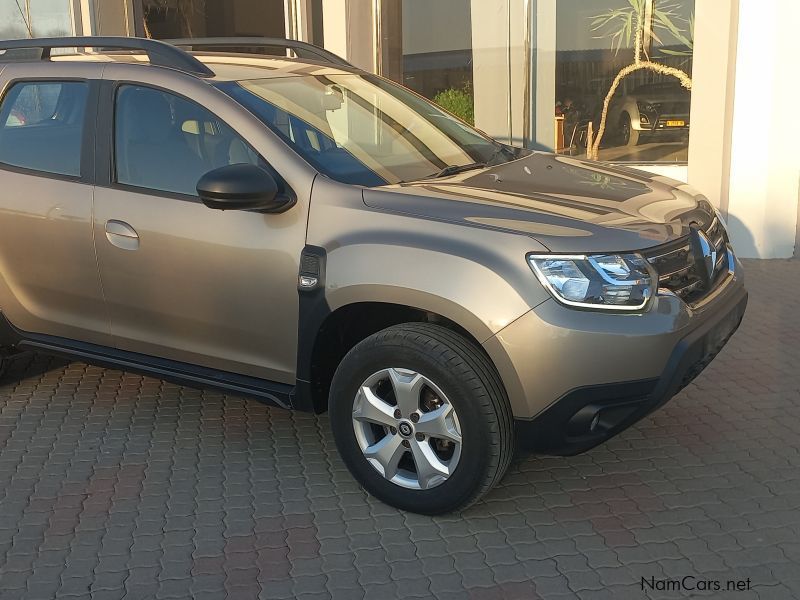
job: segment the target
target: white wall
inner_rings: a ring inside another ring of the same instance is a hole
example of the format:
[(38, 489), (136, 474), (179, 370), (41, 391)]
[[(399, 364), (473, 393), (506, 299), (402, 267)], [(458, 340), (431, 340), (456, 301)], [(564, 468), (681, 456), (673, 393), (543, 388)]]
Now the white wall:
[(473, 64), (473, 78), (475, 123), (478, 128), (503, 141), (511, 141), (509, 108), (511, 84), (508, 63), (508, 50), (507, 45), (509, 26), (508, 7), (506, 2), (488, 2), (484, 0), (471, 0)]
[(373, 0), (324, 0), (323, 7), (323, 20), (325, 47), (329, 50), (349, 61), (357, 67), (370, 71), (375, 72), (375, 48), (373, 36), (374, 25), (373, 14)]
[(800, 21), (800, 3), (795, 0), (740, 0), (739, 19), (728, 207), (730, 232), (739, 255), (744, 257), (785, 258), (793, 256), (795, 250), (800, 192), (800, 120), (796, 115), (800, 94), (800, 78), (797, 66), (797, 26)]
[(738, 0), (720, 0), (716, 2), (696, 2), (695, 39), (692, 68), (693, 84), (691, 99), (691, 119), (692, 127), (689, 142), (688, 160), (689, 164), (688, 182), (708, 197), (710, 201), (727, 216), (728, 210), (732, 130), (734, 109), (734, 93), (736, 69), (736, 53), (738, 33)]

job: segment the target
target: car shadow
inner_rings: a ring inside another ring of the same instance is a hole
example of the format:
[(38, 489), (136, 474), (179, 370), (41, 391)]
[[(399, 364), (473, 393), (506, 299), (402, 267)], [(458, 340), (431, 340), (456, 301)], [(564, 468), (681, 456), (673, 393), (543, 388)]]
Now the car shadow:
[(8, 370), (0, 379), (0, 385), (13, 381), (21, 381), (25, 379), (37, 378), (46, 373), (66, 367), (71, 361), (64, 359), (32, 352), (21, 352), (8, 357), (9, 363)]

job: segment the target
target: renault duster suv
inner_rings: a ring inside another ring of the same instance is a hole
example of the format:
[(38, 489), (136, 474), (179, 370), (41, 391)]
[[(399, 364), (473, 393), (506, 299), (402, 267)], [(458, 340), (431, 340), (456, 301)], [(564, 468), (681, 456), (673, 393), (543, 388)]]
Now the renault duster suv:
[[(738, 327), (748, 296), (722, 220), (707, 200), (684, 184), (642, 172), (514, 148), (495, 141), (403, 87), (357, 69), (324, 51), (288, 41), (287, 57), (246, 56), (209, 51), (191, 53), (161, 42), (116, 37), (0, 42), (0, 247), (0, 343), (4, 364), (21, 350), (51, 353), (261, 399), (280, 407), (328, 414), (342, 460), (366, 491), (399, 508), (431, 514), (464, 508), (487, 492), (503, 475), (515, 449), (566, 455), (586, 451), (615, 435), (665, 402), (701, 371)], [(78, 52), (51, 56), (51, 48), (76, 46)]]

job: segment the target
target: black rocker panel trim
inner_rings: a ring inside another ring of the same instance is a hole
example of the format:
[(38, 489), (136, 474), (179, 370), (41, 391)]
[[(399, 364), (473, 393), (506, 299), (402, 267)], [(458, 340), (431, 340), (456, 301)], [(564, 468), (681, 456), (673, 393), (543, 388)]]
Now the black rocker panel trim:
[(238, 395), (250, 396), (268, 404), (289, 409), (294, 408), (295, 387), (290, 385), (171, 360), (53, 336), (23, 332), (13, 327), (4, 316), (0, 315), (0, 346), (13, 346), (20, 350), (29, 350), (84, 361), (88, 363), (131, 371), (153, 376), (176, 383), (193, 387), (210, 388)]

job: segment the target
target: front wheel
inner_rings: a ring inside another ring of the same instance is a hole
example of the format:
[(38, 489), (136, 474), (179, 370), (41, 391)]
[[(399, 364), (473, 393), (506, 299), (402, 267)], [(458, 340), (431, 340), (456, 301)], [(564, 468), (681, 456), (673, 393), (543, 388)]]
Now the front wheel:
[(632, 120), (628, 113), (623, 113), (620, 119), (619, 129), (622, 145), (631, 146), (636, 146), (639, 144), (641, 132), (633, 127)]
[(472, 343), (460, 335), (437, 325), (412, 323), (390, 327), (363, 340), (348, 353), (339, 366), (332, 383), (329, 407), (332, 427), (338, 450), (352, 474), (366, 490), (381, 500), (400, 509), (431, 515), (462, 509), (476, 501), (501, 479), (513, 454), (513, 421), (508, 401), (499, 378), (487, 357)]

